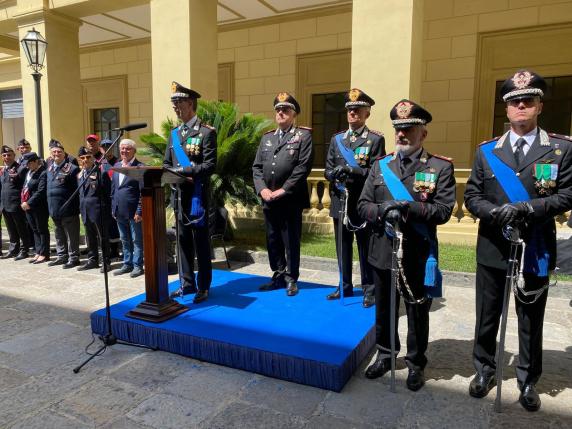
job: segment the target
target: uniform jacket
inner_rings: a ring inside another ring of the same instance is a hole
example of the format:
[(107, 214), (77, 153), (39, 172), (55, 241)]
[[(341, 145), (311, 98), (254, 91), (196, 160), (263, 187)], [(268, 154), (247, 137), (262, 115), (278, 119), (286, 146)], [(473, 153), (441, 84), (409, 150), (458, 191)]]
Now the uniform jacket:
[(45, 166), (40, 166), (37, 170), (32, 173), (30, 179), (27, 184), (29, 195), (28, 201), (27, 202), (33, 211), (40, 212), (48, 213), (47, 190), (47, 172)]
[(21, 199), (20, 197), (22, 188), (27, 174), (27, 169), (21, 168), (17, 162), (15, 162), (9, 167), (5, 165), (2, 174), (0, 177), (0, 181), (2, 184), (1, 200), (3, 209), (8, 212), (16, 212), (20, 209)]
[[(415, 228), (414, 223), (424, 224), (429, 234), (430, 239), (437, 242), (436, 232), (437, 226), (445, 223), (450, 219), (455, 202), (455, 184), (453, 164), (449, 160), (433, 155), (422, 149), (420, 155), (408, 168), (403, 177), (400, 172), (400, 163), (399, 156), (394, 156), (388, 165), (401, 181), (414, 199), (410, 204), (405, 223), (402, 227), (404, 240), (403, 245), (403, 264), (406, 276), (410, 277), (410, 273), (425, 273), (425, 265), (429, 255), (430, 242), (428, 238), (421, 233)], [(358, 203), (358, 214), (374, 226), (374, 232), (370, 240), (368, 262), (377, 269), (391, 269), (392, 255), (392, 242), (386, 235), (384, 229), (378, 218), (378, 204), (384, 201), (394, 199), (388, 188), (382, 175), (378, 160), (376, 160), (370, 170)], [(413, 191), (416, 172), (432, 173), (436, 175), (434, 192), (423, 193)]]
[[(283, 188), (286, 193), (280, 200), (294, 204), (304, 208), (310, 207), (307, 178), (310, 173), (313, 159), (311, 130), (309, 128), (293, 126), (281, 139), (278, 128), (263, 135), (253, 164), (253, 175), (254, 183), (257, 194), (266, 188), (273, 191)], [(263, 200), (263, 207), (272, 207), (272, 202), (268, 203)]]
[[(96, 173), (95, 172), (88, 176), (81, 186), (79, 193), (80, 197), (80, 213), (84, 224), (91, 223), (101, 224), (100, 220), (100, 205), (99, 196), (101, 192), (104, 220), (107, 220), (111, 214), (111, 180), (108, 174), (102, 172), (101, 176), (102, 186), (99, 186)], [(78, 183), (82, 182), (84, 177), (84, 173), (87, 174), (87, 171), (83, 170), (78, 175)]]
[(325, 178), (331, 182), (330, 187), (330, 195), (331, 199), (330, 212), (330, 216), (334, 218), (339, 218), (341, 192), (336, 187), (332, 175), (333, 169), (338, 166), (344, 166), (347, 164), (339, 150), (336, 138), (339, 134), (343, 136), (342, 143), (356, 154), (355, 158), (359, 166), (352, 173), (345, 182), (349, 193), (348, 206), (348, 213), (353, 223), (358, 222), (357, 209), (357, 203), (372, 164), (378, 157), (385, 155), (385, 141), (383, 135), (379, 132), (371, 130), (366, 126), (360, 135), (352, 142), (348, 131), (342, 132), (332, 136), (327, 155), (324, 174)]
[(77, 174), (80, 169), (66, 158), (58, 169), (52, 161), (47, 170), (47, 194), (49, 213), (52, 218), (61, 218), (79, 215), (79, 198), (77, 194), (67, 206), (62, 209), (63, 204), (67, 201), (77, 188)]
[[(203, 124), (197, 116), (196, 121), (184, 137), (182, 135), (180, 126), (178, 133), (180, 142), (188, 156), (189, 161), (193, 164), (189, 171), (182, 174), (189, 177), (201, 179), (202, 193), (201, 195), (204, 209), (208, 209), (208, 200), (210, 177), (215, 172), (217, 157), (217, 136), (215, 128)], [(180, 167), (182, 166), (173, 149), (173, 143), (170, 135), (163, 164), (166, 167)], [(181, 184), (181, 201), (182, 207), (188, 207), (190, 199), (193, 193), (195, 184), (190, 182)], [(199, 139), (198, 149), (190, 150), (190, 143), (197, 138)]]
[[(125, 177), (121, 185), (119, 183), (120, 174), (114, 171), (111, 182), (111, 209), (114, 217), (120, 219), (133, 219), (135, 214), (142, 215), (141, 196), (141, 190), (143, 183), (128, 176)], [(134, 157), (131, 166), (144, 165)], [(118, 161), (114, 167), (122, 167), (122, 162)]]
[[(493, 153), (518, 174), (520, 180), (531, 198), (530, 203), (534, 210), (532, 228), (539, 230), (544, 237), (550, 256), (550, 269), (554, 269), (556, 254), (556, 236), (554, 216), (572, 209), (572, 144), (568, 137), (547, 133), (539, 128), (537, 136), (517, 170), (508, 132), (499, 139), (493, 139), (498, 142)], [(476, 152), (473, 168), (467, 183), (464, 198), (467, 209), (480, 220), (477, 244), (477, 263), (500, 269), (507, 269), (510, 242), (503, 237), (501, 228), (491, 224), (490, 210), (510, 202), (479, 148)], [(540, 195), (535, 187), (534, 167), (536, 163), (558, 164), (558, 175), (555, 187), (551, 195)]]

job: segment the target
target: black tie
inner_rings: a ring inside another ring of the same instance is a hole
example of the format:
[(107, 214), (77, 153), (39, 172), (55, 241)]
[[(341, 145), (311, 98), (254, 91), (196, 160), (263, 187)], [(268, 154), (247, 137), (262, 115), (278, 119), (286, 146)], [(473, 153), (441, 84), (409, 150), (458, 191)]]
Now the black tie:
[(521, 137), (516, 141), (515, 146), (514, 156), (517, 166), (521, 166), (520, 165), (524, 157), (524, 153), (523, 148), (526, 143), (525, 139)]
[(408, 168), (412, 161), (411, 159), (406, 157), (406, 158), (401, 159), (400, 170), (402, 176), (404, 176)]

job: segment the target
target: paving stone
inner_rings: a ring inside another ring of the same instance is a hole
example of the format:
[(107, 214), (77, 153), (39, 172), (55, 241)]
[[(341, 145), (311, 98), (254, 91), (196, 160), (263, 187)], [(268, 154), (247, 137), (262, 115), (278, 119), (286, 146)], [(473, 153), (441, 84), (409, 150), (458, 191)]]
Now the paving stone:
[(346, 419), (336, 417), (328, 415), (320, 415), (311, 417), (307, 424), (306, 428), (311, 429), (372, 429), (378, 427), (378, 426), (368, 424), (360, 422), (351, 421)]
[(135, 388), (131, 385), (103, 378), (91, 382), (81, 387), (78, 391), (72, 392), (62, 401), (55, 405), (56, 411), (70, 415), (85, 423), (98, 426), (107, 423), (124, 415), (139, 404), (150, 395), (148, 392)]
[(222, 429), (231, 427), (234, 429), (255, 429), (259, 428), (264, 429), (270, 428), (275, 429), (293, 429), (307, 427), (307, 421), (301, 417), (282, 413), (265, 408), (259, 407), (249, 403), (240, 401), (236, 401), (226, 407), (212, 419), (201, 424), (201, 427), (207, 429)]
[(54, 323), (26, 333), (18, 335), (11, 339), (6, 341), (0, 342), (0, 351), (13, 354), (23, 354), (32, 349), (40, 347), (47, 344), (56, 344), (60, 338), (65, 337), (77, 331), (77, 327), (71, 325), (67, 323)]
[(27, 382), (31, 378), (19, 371), (10, 368), (0, 367), (0, 381), (1, 379), (0, 388), (0, 392), (6, 391), (14, 387), (19, 386)]
[(284, 413), (290, 413), (306, 417), (311, 416), (318, 406), (324, 399), (328, 392), (324, 390), (312, 387), (265, 377), (257, 377), (248, 384), (242, 392), (241, 399), (259, 405), (265, 406)]
[(46, 410), (32, 416), (13, 425), (10, 429), (73, 429), (90, 428), (91, 426), (72, 418), (54, 413), (53, 410)]
[(120, 417), (120, 418), (101, 427), (101, 429), (151, 429), (151, 426), (144, 425), (143, 423), (137, 422), (127, 417)]
[(127, 414), (130, 419), (158, 429), (178, 429), (182, 427), (192, 427), (200, 424), (210, 415), (216, 411), (216, 405), (213, 403), (209, 405), (191, 400), (184, 399), (180, 397), (166, 394), (159, 394), (151, 397), (144, 401), (136, 408)]
[(170, 383), (166, 384), (163, 388), (166, 393), (178, 396), (201, 403), (211, 404), (212, 403), (221, 403), (236, 399), (241, 391), (250, 381), (254, 379), (255, 375), (247, 372), (209, 364), (192, 361), (193, 363), (190, 370), (176, 378)]

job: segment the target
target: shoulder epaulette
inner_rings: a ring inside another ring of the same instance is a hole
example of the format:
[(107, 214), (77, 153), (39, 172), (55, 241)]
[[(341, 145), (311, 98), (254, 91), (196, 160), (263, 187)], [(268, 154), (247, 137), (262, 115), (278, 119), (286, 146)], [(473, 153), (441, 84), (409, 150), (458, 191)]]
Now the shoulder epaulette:
[(207, 128), (213, 130), (217, 130), (212, 126), (210, 125), (205, 123), (201, 123), (201, 125)]
[(492, 139), (486, 140), (482, 142), (479, 144), (477, 145), (479, 146), (496, 141), (501, 137), (499, 136), (497, 136)]
[(369, 129), (369, 133), (370, 132), (379, 136), (384, 136), (384, 135), (381, 131)]
[(297, 126), (297, 128), (304, 129), (310, 131), (312, 131), (312, 128), (304, 126)]
[(564, 140), (571, 141), (572, 141), (572, 136), (568, 136), (554, 133), (548, 133), (549, 136), (552, 137)]
[(434, 157), (447, 161), (452, 163), (453, 162), (453, 158), (452, 158), (437, 154), (430, 154)]
[(392, 152), (385, 155), (379, 156), (375, 159), (378, 160), (383, 159), (390, 156), (394, 156), (395, 152)]
[(276, 129), (271, 129), (273, 130), (270, 130), (264, 133), (264, 135), (272, 133), (275, 133), (276, 131)]

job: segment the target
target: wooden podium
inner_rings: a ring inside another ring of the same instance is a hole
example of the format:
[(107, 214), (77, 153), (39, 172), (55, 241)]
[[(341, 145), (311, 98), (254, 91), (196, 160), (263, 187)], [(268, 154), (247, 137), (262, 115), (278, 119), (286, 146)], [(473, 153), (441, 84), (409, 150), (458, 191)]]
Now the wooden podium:
[(141, 191), (142, 199), (142, 207), (145, 280), (146, 299), (125, 315), (128, 317), (153, 322), (162, 322), (189, 310), (189, 308), (169, 298), (168, 281), (168, 267), (166, 253), (166, 229), (164, 184), (182, 183), (193, 180), (162, 167), (146, 166), (138, 166), (134, 167), (116, 167), (112, 169), (144, 183)]

